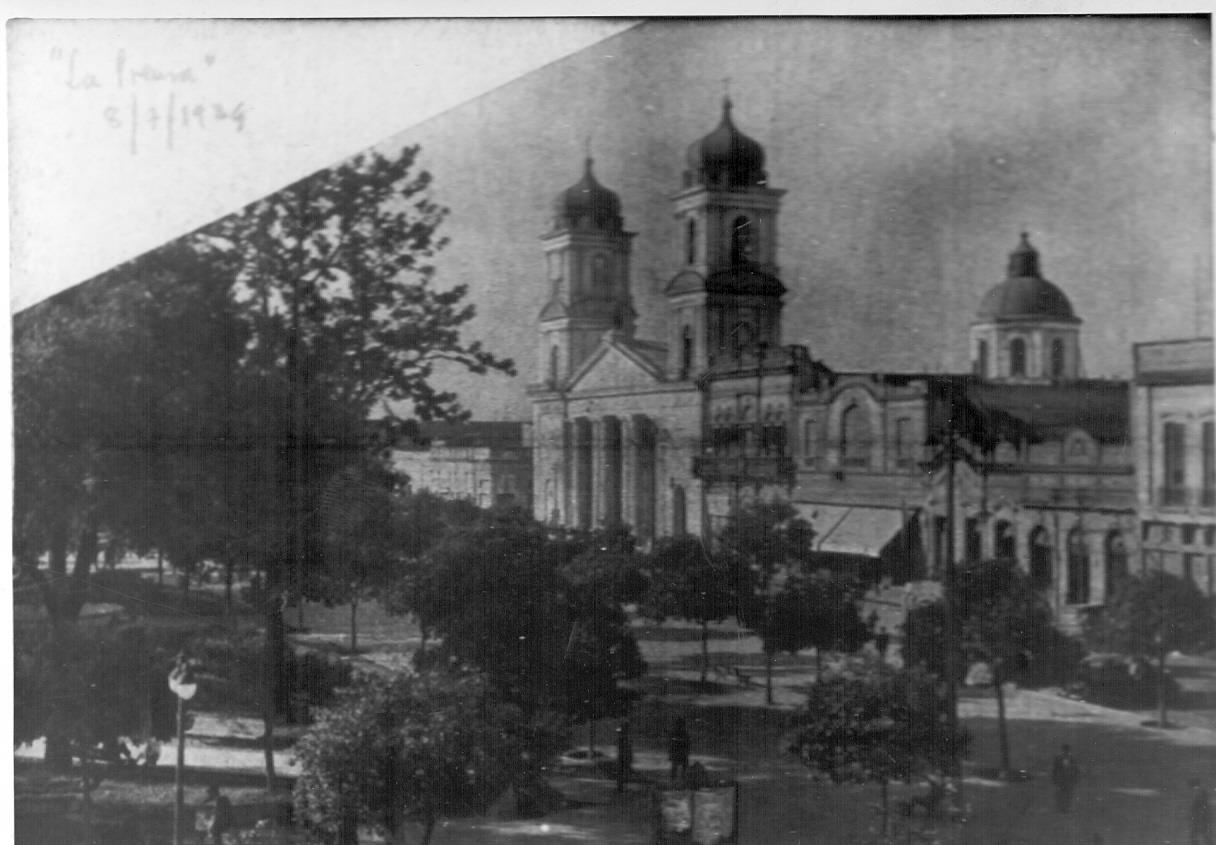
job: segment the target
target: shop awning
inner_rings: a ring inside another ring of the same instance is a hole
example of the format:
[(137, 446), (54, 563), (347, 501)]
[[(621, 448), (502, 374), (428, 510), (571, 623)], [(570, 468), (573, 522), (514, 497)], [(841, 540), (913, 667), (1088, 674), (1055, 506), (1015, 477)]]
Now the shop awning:
[(877, 558), (890, 541), (896, 537), (916, 512), (912, 509), (903, 510), (892, 508), (860, 507), (799, 503), (795, 505), (803, 518), (809, 521), (816, 532), (813, 544), (814, 550), (859, 555)]

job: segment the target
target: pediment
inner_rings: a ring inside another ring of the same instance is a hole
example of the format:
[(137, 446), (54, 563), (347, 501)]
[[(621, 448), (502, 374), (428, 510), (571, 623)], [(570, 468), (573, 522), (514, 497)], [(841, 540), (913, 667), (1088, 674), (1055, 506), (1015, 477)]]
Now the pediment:
[(574, 375), (569, 389), (577, 391), (646, 386), (662, 382), (662, 373), (642, 356), (624, 344), (607, 337)]

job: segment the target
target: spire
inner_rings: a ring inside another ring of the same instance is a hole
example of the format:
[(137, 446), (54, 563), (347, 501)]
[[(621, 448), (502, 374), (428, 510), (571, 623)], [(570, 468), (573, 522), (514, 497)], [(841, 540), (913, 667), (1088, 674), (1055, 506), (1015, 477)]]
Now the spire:
[(1008, 278), (1041, 278), (1039, 268), (1039, 255), (1036, 249), (1030, 244), (1028, 232), (1022, 232), (1019, 244), (1015, 250), (1009, 254)]

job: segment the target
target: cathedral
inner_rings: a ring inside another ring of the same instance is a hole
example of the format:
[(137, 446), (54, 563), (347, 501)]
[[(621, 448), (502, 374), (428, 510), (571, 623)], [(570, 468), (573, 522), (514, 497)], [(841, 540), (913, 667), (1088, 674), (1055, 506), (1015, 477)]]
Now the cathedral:
[[(739, 130), (727, 97), (718, 127), (688, 148), (682, 182), (669, 197), (675, 224), (670, 245), (682, 267), (665, 283), (665, 337), (638, 338), (630, 277), (631, 232), (626, 230), (619, 197), (597, 181), (590, 157), (580, 180), (556, 198), (551, 228), (541, 239), (548, 277), (538, 323), (537, 378), (528, 391), (533, 411), (533, 506), (538, 520), (580, 529), (627, 524), (644, 546), (663, 536), (693, 534), (709, 540), (741, 504), (756, 499), (789, 501), (817, 532), (809, 554), (877, 579), (903, 581), (940, 574), (951, 538), (957, 560), (1014, 559), (1036, 581), (1066, 627), (1078, 625), (1086, 608), (1098, 606), (1139, 557), (1135, 473), (1129, 438), (1129, 383), (1084, 378), (1079, 341), (1081, 322), (1065, 293), (1043, 275), (1039, 253), (1024, 233), (1010, 254), (1004, 278), (978, 297), (970, 333), (971, 373), (853, 373), (813, 359), (807, 346), (783, 342), (782, 309), (785, 289), (777, 259), (782, 190), (768, 183), (763, 146)], [(953, 462), (954, 496), (944, 489)], [(954, 520), (947, 519), (946, 502), (953, 499)], [(948, 461), (946, 443), (959, 444)]]

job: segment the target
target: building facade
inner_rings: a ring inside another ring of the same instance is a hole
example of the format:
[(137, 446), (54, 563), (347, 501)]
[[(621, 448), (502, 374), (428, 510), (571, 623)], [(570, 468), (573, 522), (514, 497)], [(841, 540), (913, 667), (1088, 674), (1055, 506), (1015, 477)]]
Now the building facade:
[[(669, 198), (678, 236), (670, 246), (682, 268), (665, 284), (665, 336), (654, 341), (637, 337), (629, 271), (629, 242), (618, 197), (595, 180), (589, 159), (581, 181), (558, 196), (551, 230), (541, 238), (548, 269), (548, 297), (538, 319), (538, 378), (528, 391), (534, 408), (534, 515), (553, 524), (584, 528), (626, 523), (644, 544), (664, 535), (692, 533), (709, 540), (744, 502), (756, 499), (790, 501), (818, 533), (812, 551), (826, 563), (900, 581), (941, 573), (953, 523), (955, 560), (1015, 560), (1040, 586), (1064, 627), (1075, 627), (1130, 570), (1140, 551), (1128, 382), (1083, 378), (1079, 319), (1064, 291), (1042, 276), (1040, 256), (1025, 233), (1009, 256), (1004, 280), (977, 292), (969, 374), (839, 372), (812, 357), (807, 346), (783, 343), (783, 283), (776, 258), (782, 191), (768, 184), (764, 149), (737, 128), (727, 99), (718, 128), (688, 148), (683, 183)], [(946, 514), (946, 484), (954, 477), (954, 520)]]
[(532, 510), (532, 469), (530, 424), (517, 422), (470, 422), (458, 424), (437, 423), (421, 425), (417, 436), (396, 445), (391, 454), (392, 468), (407, 476), (411, 490), (427, 490), (444, 498), (469, 501), (481, 507), (517, 506)]
[(1137, 489), (1142, 553), (1138, 563), (1142, 571), (1163, 571), (1189, 578), (1208, 596), (1216, 596), (1216, 443), (1214, 429), (1213, 341), (1209, 337), (1195, 339), (1137, 344), (1134, 348), (1134, 374), (1132, 415), (1136, 452)]

